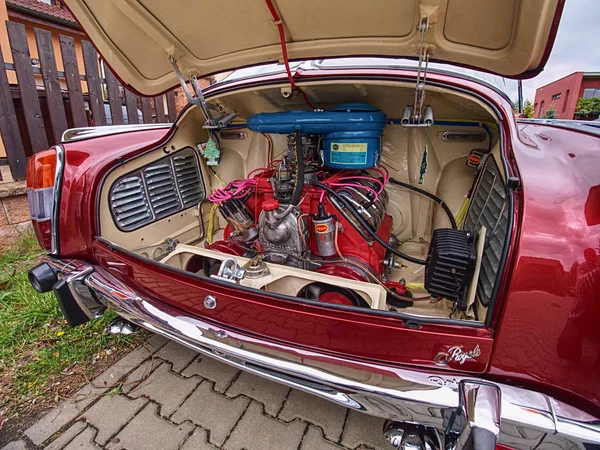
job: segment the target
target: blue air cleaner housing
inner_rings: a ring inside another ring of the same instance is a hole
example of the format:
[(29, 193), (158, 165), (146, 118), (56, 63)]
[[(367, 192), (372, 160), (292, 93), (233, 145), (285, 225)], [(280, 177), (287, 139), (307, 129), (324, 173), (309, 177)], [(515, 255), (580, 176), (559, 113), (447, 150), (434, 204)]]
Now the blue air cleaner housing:
[(378, 166), (381, 152), (381, 137), (387, 121), (386, 114), (372, 106), (365, 103), (344, 103), (328, 111), (294, 111), (274, 113), (262, 113), (251, 116), (247, 121), (247, 127), (253, 131), (264, 133), (291, 134), (298, 130), (307, 135), (323, 134), (323, 157), (326, 167), (341, 169), (366, 169)]

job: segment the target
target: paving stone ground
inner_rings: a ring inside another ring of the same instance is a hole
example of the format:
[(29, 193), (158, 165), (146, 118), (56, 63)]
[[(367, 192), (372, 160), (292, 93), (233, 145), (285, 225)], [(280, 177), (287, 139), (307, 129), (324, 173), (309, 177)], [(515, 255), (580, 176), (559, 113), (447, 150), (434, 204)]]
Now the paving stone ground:
[(339, 406), (319, 398), (255, 376), (196, 353), (158, 336), (153, 336), (147, 345), (134, 350), (78, 392), (71, 401), (63, 403), (25, 430), (21, 439), (10, 443), (0, 450), (75, 450), (213, 450), (217, 449), (238, 450), (390, 450), (382, 436), (383, 421)]

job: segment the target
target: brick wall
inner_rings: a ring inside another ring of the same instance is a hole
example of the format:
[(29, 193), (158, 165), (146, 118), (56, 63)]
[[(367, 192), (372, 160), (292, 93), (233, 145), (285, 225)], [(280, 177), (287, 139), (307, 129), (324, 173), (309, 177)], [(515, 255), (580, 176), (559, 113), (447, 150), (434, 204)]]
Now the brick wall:
[(2, 251), (19, 241), (21, 235), (31, 229), (30, 214), (27, 199), (25, 182), (10, 182), (0, 183), (0, 251)]
[[(175, 97), (176, 113), (179, 114), (184, 107), (188, 104), (187, 98), (181, 87), (174, 90)], [(210, 86), (212, 78), (199, 78), (198, 81), (201, 88), (203, 89)], [(191, 90), (191, 85), (190, 88)]]

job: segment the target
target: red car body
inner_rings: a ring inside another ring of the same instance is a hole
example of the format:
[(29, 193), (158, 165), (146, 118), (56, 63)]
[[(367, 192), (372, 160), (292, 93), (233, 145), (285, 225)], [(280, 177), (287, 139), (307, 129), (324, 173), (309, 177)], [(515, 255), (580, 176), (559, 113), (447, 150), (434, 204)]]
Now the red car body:
[[(301, 301), (293, 302), (223, 284), (217, 285), (136, 256), (97, 237), (99, 192), (105, 175), (115, 166), (166, 141), (174, 130), (162, 128), (128, 132), (63, 144), (65, 158), (58, 227), (60, 260), (80, 260), (107, 272), (134, 291), (172, 310), (228, 330), (229, 336), (243, 336), (247, 341), (260, 337), (260, 343), (301, 355), (387, 376), (409, 370), (443, 386), (451, 386), (468, 377), (520, 387), (550, 396), (579, 410), (588, 422), (600, 416), (600, 332), (593, 326), (600, 317), (599, 267), (600, 239), (600, 141), (596, 136), (559, 127), (515, 121), (511, 104), (499, 92), (471, 80), (433, 73), (427, 79), (474, 93), (494, 105), (502, 118), (500, 131), (507, 171), (512, 180), (513, 233), (495, 306), (487, 326), (451, 325), (433, 320), (415, 324), (383, 315), (369, 314)], [(296, 79), (307, 82), (335, 77), (400, 79), (414, 77), (412, 72), (388, 69), (299, 72)], [(479, 348), (480, 355), (461, 364), (453, 360), (443, 368), (433, 362), (436, 355), (452, 347)], [(236, 82), (206, 91), (207, 98), (223, 89), (233, 89), (282, 80), (283, 74)], [(219, 297), (219, 309), (205, 309), (201, 300), (209, 295)]]

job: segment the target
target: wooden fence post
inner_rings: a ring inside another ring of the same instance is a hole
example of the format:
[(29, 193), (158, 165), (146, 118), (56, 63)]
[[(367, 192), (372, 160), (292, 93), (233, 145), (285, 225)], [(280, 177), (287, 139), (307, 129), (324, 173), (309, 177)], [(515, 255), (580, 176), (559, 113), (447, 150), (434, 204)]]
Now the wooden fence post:
[(17, 180), (26, 178), (26, 171), (27, 159), (19, 129), (12, 97), (4, 64), (4, 58), (0, 47), (0, 132), (6, 152), (9, 166), (13, 179)]
[(23, 24), (7, 21), (6, 24), (13, 57), (20, 95), (23, 108), (26, 112), (25, 117), (25, 121), (31, 144), (34, 153), (45, 150), (49, 147), (45, 129), (37, 90), (35, 82), (34, 74), (27, 39), (25, 27)]
[(83, 94), (81, 86), (80, 75), (75, 48), (74, 39), (68, 36), (59, 35), (59, 39), (64, 69), (67, 87), (71, 108), (72, 119), (74, 127), (87, 127), (88, 125)]
[(138, 108), (137, 101), (137, 96), (130, 91), (124, 87), (125, 95), (126, 107), (128, 118), (129, 124), (139, 124)]
[(157, 123), (165, 123), (166, 121), (164, 106), (163, 100), (163, 96), (162, 95), (160, 96), (154, 97), (154, 102), (156, 115)]
[(141, 100), (141, 106), (143, 117), (143, 119), (144, 123), (148, 124), (153, 123), (152, 115), (152, 111), (150, 99), (146, 97), (142, 97)]
[(123, 109), (121, 106), (121, 96), (119, 92), (119, 87), (120, 85), (115, 76), (109, 68), (105, 65), (104, 73), (106, 80), (106, 90), (108, 94), (108, 103), (110, 106), (110, 117), (111, 115), (113, 125), (123, 125)]
[(112, 120), (112, 125), (120, 125), (124, 124), (122, 105), (120, 98), (120, 94), (119, 89), (120, 85), (111, 70), (105, 65), (105, 74), (107, 89), (108, 99), (110, 107), (110, 111)]
[(106, 122), (104, 110), (104, 102), (101, 83), (98, 71), (98, 60), (96, 51), (89, 41), (81, 40), (86, 75), (86, 79), (88, 87), (90, 108), (95, 126), (101, 126), (106, 125)]
[(50, 31), (34, 28), (34, 31), (39, 58), (41, 71), (46, 94), (46, 100), (50, 117), (50, 121), (55, 144), (60, 143), (63, 133), (68, 127), (60, 85), (52, 41), (52, 35)]
[(175, 95), (174, 91), (171, 91), (166, 94), (167, 99), (168, 115), (168, 120), (172, 123), (176, 121), (177, 115), (175, 100)]

